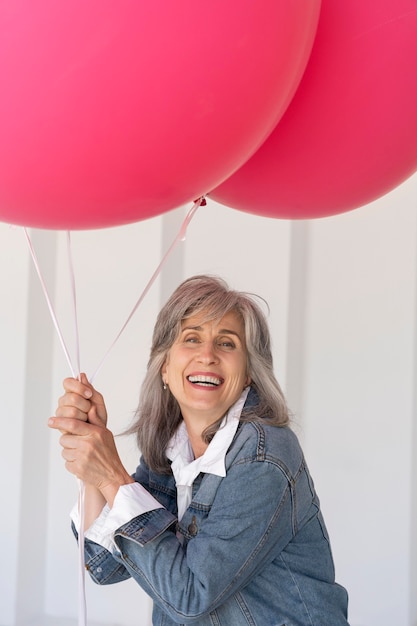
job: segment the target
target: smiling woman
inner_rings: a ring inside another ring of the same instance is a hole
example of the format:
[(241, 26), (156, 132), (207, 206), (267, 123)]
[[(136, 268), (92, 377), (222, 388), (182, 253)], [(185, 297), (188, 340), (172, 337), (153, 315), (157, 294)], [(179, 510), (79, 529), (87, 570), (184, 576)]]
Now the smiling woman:
[(229, 407), (234, 404), (250, 381), (248, 373), (243, 321), (237, 313), (229, 312), (219, 320), (205, 321), (208, 314), (204, 312), (183, 321), (181, 333), (169, 351), (162, 370), (163, 380), (177, 401), (188, 431), (195, 456), (199, 456), (204, 452), (208, 445), (201, 436), (203, 428), (208, 428), (223, 418)]
[[(86, 483), (86, 566), (97, 584), (109, 584), (132, 577), (154, 600), (153, 623), (159, 625), (189, 624), (231, 626), (262, 624), (278, 626), (347, 626), (347, 592), (336, 583), (329, 540), (317, 497), (300, 445), (290, 427), (285, 400), (273, 372), (269, 330), (263, 313), (254, 296), (231, 290), (220, 278), (198, 275), (183, 282), (161, 310), (154, 329), (151, 352), (136, 419), (129, 432), (136, 434), (142, 457), (134, 474), (130, 476), (118, 457), (112, 433), (106, 428), (107, 413), (102, 397), (85, 378), (64, 380), (65, 392), (49, 425), (64, 432), (60, 440), (67, 469)], [(80, 522), (74, 509), (73, 518), (75, 533)]]

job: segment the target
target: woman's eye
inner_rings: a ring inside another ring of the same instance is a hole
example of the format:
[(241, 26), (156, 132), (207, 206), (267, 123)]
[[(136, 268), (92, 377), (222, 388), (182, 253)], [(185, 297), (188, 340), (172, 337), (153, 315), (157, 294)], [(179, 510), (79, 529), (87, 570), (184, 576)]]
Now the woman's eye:
[(234, 348), (235, 346), (234, 342), (228, 339), (221, 339), (218, 343), (221, 347), (228, 348)]
[(188, 343), (197, 343), (199, 341), (198, 337), (194, 336), (188, 336), (184, 338), (184, 341)]

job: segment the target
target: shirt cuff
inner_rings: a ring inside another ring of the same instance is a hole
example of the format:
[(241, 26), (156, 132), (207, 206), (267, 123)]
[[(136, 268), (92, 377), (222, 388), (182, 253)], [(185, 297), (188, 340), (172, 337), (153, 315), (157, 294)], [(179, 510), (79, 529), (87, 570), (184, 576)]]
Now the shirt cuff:
[[(84, 534), (86, 538), (102, 546), (113, 553), (117, 548), (114, 542), (114, 532), (121, 526), (138, 516), (153, 510), (158, 509), (163, 507), (139, 482), (122, 485), (119, 489), (115, 498), (112, 509), (106, 504), (101, 513)], [(71, 517), (77, 530), (79, 530), (80, 520), (78, 505), (75, 505), (71, 512)]]

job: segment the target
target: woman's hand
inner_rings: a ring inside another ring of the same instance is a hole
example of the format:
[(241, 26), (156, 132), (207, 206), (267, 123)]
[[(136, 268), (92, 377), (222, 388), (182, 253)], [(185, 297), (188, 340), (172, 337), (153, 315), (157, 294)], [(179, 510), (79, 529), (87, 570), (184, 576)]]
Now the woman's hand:
[(65, 392), (59, 399), (55, 415), (60, 418), (65, 418), (76, 419), (96, 425), (106, 427), (107, 421), (107, 412), (103, 397), (89, 382), (85, 374), (80, 374), (80, 380), (73, 378), (68, 378), (64, 380), (63, 384)]
[(81, 380), (71, 379), (65, 379), (64, 384), (65, 393), (59, 400), (59, 405), (56, 411), (56, 416), (51, 418), (48, 422), (49, 427), (56, 429), (61, 432), (60, 442), (66, 469), (89, 485), (96, 487), (111, 506), (120, 486), (129, 483), (134, 482), (123, 466), (117, 451), (113, 435), (106, 427), (107, 413), (103, 398), (88, 382), (86, 376), (81, 374)]

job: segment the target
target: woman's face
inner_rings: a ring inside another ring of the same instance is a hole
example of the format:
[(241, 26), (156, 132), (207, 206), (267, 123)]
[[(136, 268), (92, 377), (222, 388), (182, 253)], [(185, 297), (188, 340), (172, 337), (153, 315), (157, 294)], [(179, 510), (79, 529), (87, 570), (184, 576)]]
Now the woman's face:
[(184, 420), (199, 420), (203, 429), (224, 415), (240, 396), (243, 390), (251, 381), (247, 373), (247, 355), (242, 318), (236, 312), (229, 312), (221, 320), (205, 321), (205, 315), (201, 314), (188, 318), (182, 322), (180, 334), (170, 349), (162, 369), (162, 377), (179, 404)]

